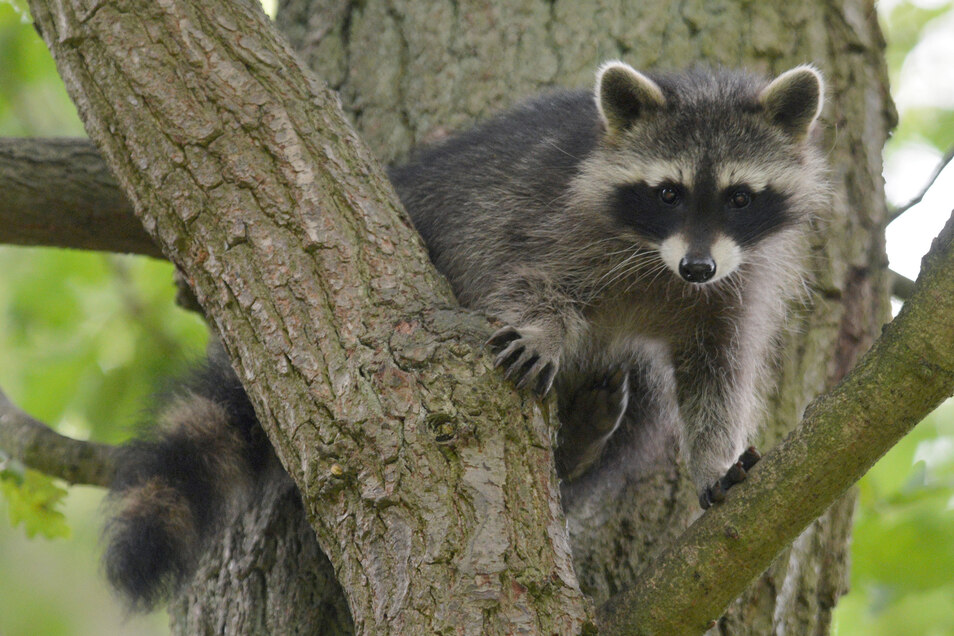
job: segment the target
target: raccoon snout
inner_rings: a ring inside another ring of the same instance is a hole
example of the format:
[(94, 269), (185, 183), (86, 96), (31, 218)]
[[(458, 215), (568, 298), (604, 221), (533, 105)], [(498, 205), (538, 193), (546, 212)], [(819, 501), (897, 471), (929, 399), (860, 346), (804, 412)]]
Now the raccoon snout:
[(709, 256), (700, 257), (696, 256), (686, 256), (680, 260), (678, 269), (680, 275), (685, 280), (692, 283), (703, 283), (708, 281), (715, 275), (716, 269), (715, 261)]

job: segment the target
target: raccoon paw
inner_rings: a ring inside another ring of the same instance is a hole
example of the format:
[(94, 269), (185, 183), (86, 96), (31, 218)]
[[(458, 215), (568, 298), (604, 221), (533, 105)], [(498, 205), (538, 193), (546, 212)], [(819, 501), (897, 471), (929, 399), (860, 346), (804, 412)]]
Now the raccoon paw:
[(547, 347), (542, 346), (541, 338), (519, 330), (513, 327), (507, 326), (494, 333), (487, 343), (496, 354), (494, 365), (505, 370), (505, 377), (513, 381), (518, 390), (532, 385), (534, 392), (541, 398), (545, 397), (551, 389), (559, 367), (559, 351), (548, 351)]
[(703, 491), (699, 497), (700, 504), (703, 509), (707, 509), (712, 505), (724, 501), (728, 488), (745, 480), (748, 472), (762, 457), (754, 447), (750, 446), (740, 456), (736, 463), (731, 466), (725, 475)]
[(621, 368), (596, 377), (595, 382), (583, 386), (572, 395), (564, 417), (568, 420), (588, 425), (589, 429), (599, 433), (607, 434), (616, 429), (628, 403), (628, 369)]
[[(587, 382), (560, 403), (560, 420), (559, 441), (555, 453), (558, 476), (567, 481), (573, 481), (587, 472), (599, 460), (604, 448), (619, 426), (628, 403), (629, 374), (627, 369), (622, 368), (595, 377), (595, 382)], [(561, 387), (561, 401), (563, 396)]]

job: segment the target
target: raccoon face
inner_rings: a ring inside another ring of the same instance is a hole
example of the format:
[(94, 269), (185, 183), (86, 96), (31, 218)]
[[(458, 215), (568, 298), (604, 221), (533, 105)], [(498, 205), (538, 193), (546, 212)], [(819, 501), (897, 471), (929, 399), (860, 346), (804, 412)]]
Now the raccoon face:
[(789, 198), (786, 194), (770, 186), (720, 177), (704, 169), (687, 183), (670, 178), (658, 184), (644, 181), (616, 186), (611, 209), (615, 223), (638, 236), (638, 240), (654, 248), (671, 271), (690, 283), (713, 283), (733, 273), (744, 260), (745, 251), (756, 247), (760, 240), (795, 223), (798, 219), (791, 209)]
[(805, 139), (822, 105), (822, 80), (811, 67), (797, 67), (764, 86), (749, 75), (724, 71), (665, 76), (652, 79), (617, 61), (602, 66), (597, 76), (596, 101), (605, 132), (600, 147), (584, 165), (574, 190), (592, 203), (599, 201), (621, 237), (654, 250), (667, 267), (682, 280), (694, 284), (714, 283), (732, 274), (771, 236), (802, 222), (818, 207), (824, 187), (823, 164)]

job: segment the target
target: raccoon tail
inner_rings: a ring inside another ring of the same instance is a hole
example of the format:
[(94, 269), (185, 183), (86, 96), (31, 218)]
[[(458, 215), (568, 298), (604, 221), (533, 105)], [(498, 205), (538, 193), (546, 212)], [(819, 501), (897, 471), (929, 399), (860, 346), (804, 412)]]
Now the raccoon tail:
[(157, 410), (158, 428), (150, 437), (124, 444), (119, 453), (117, 471), (107, 499), (111, 515), (103, 531), (106, 547), (103, 564), (107, 578), (135, 610), (148, 610), (166, 599), (194, 574), (199, 558), (231, 512), (252, 495), (254, 486), (277, 462), (247, 397), (220, 347), (212, 346), (208, 360), (188, 378)]

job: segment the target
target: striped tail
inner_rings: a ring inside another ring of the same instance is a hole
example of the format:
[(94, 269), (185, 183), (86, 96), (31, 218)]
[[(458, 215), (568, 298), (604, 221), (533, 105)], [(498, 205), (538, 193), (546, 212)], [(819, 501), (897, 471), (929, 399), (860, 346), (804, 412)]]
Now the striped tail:
[(103, 561), (105, 572), (112, 585), (127, 599), (134, 610), (147, 610), (166, 600), (192, 576), (202, 554), (233, 511), (247, 501), (261, 475), (276, 461), (247, 397), (220, 347), (201, 368), (192, 373), (162, 404), (157, 413), (158, 427), (148, 437), (125, 444), (119, 453), (117, 473), (107, 498), (111, 514), (103, 534), (107, 545)]

